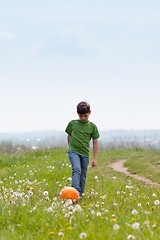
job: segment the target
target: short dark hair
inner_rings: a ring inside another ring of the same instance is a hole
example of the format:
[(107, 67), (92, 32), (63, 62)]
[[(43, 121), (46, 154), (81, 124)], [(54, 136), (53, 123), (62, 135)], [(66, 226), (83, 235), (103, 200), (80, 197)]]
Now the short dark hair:
[(79, 103), (78, 102), (77, 109), (77, 113), (80, 114), (85, 114), (90, 112), (90, 107), (89, 103), (82, 101)]

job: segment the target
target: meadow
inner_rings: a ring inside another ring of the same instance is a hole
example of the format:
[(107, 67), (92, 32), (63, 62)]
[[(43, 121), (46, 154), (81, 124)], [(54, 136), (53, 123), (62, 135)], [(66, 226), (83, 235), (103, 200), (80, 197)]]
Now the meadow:
[(87, 180), (85, 195), (79, 199), (78, 203), (74, 204), (70, 201), (61, 202), (58, 195), (63, 187), (71, 185), (71, 166), (69, 162), (66, 149), (49, 149), (23, 152), (19, 152), (12, 154), (0, 154), (0, 239), (5, 240), (17, 240), (21, 239), (26, 240), (39, 239), (88, 239), (92, 240), (103, 239), (128, 239), (155, 240), (160, 239), (160, 222), (159, 218), (160, 212), (160, 195), (158, 187), (145, 184), (132, 178), (128, 177), (121, 173), (115, 172), (106, 165), (121, 159), (127, 159), (126, 166), (128, 166), (131, 172), (140, 174), (160, 183), (160, 153), (155, 151), (144, 149), (135, 148), (135, 149), (100, 151), (98, 155), (98, 162), (96, 168), (91, 168), (92, 151), (90, 155), (90, 165), (88, 169)]

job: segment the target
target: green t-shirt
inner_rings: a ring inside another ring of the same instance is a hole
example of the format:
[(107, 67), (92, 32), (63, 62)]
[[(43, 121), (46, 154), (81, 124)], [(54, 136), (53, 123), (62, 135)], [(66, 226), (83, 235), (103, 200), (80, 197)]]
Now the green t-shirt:
[(71, 137), (69, 144), (68, 151), (71, 152), (75, 152), (79, 154), (87, 157), (89, 156), (89, 152), (90, 142), (91, 138), (96, 139), (100, 136), (97, 128), (95, 124), (89, 121), (83, 122), (79, 120), (73, 120), (69, 122), (67, 127), (65, 130), (66, 133), (72, 136)]

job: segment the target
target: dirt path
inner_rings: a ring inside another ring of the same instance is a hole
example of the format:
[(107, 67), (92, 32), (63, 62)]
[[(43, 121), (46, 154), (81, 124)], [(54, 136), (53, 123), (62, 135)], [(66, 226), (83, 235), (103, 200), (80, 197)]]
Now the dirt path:
[(150, 180), (140, 176), (136, 174), (131, 174), (128, 170), (128, 168), (123, 166), (123, 164), (128, 160), (120, 160), (118, 161), (113, 163), (107, 166), (112, 168), (116, 171), (126, 174), (128, 177), (132, 177), (143, 182), (143, 183), (155, 185), (160, 187), (160, 184), (155, 182), (153, 182)]

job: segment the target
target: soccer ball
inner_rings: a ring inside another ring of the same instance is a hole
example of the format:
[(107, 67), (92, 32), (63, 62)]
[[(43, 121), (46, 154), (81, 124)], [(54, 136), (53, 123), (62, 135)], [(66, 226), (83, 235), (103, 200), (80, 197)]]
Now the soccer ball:
[(71, 187), (66, 187), (62, 189), (60, 193), (60, 199), (64, 201), (68, 199), (71, 199), (73, 203), (76, 202), (78, 202), (79, 194), (77, 190), (75, 188)]

